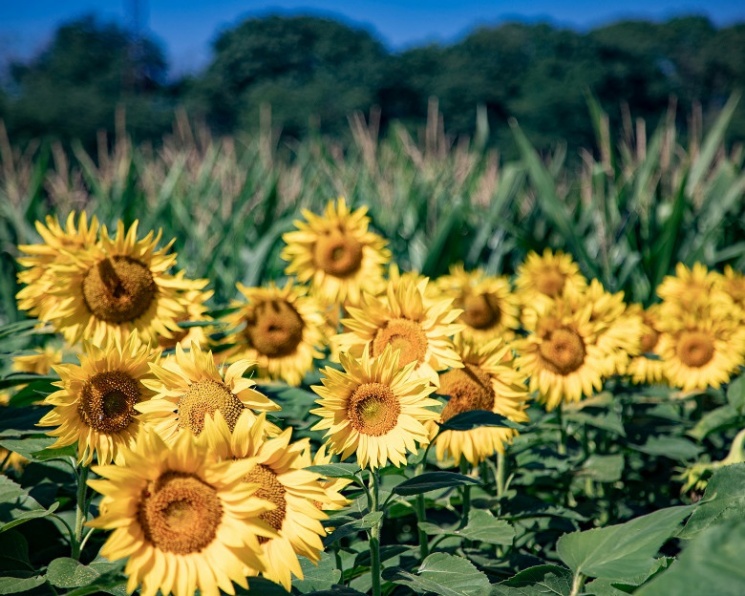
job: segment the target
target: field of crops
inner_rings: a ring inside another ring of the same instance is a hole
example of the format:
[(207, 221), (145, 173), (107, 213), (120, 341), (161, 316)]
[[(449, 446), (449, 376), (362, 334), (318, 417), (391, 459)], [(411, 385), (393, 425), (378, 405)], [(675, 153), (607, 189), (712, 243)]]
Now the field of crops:
[(191, 593), (512, 595), (745, 594), (745, 374), (745, 154), (723, 141), (738, 98), (732, 98), (716, 120), (701, 127), (694, 116), (683, 144), (672, 113), (655, 130), (631, 121), (616, 135), (598, 105), (590, 104), (599, 146), (576, 155), (538, 155), (515, 122), (512, 126), (520, 160), (506, 161), (485, 146), (486, 130), (453, 144), (434, 106), (419, 139), (395, 128), (379, 140), (374, 116), (351, 118), (351, 147), (320, 138), (281, 143), (268, 125), (259, 137), (216, 139), (181, 117), (161, 147), (133, 146), (124, 134), (101, 140), (98, 155), (50, 144), (16, 148), (0, 126), (0, 402), (0, 594)]

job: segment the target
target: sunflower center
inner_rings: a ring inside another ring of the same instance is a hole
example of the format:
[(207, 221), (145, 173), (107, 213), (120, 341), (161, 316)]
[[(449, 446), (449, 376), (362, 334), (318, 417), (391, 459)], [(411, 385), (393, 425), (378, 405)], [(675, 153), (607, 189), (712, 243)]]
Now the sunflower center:
[(651, 353), (654, 349), (658, 342), (660, 335), (656, 330), (650, 327), (650, 332), (642, 334), (641, 339), (641, 353)]
[(284, 300), (271, 300), (258, 304), (251, 315), (246, 318), (246, 326), (244, 333), (250, 344), (261, 354), (271, 357), (279, 357), (291, 355), (302, 341), (304, 324), (302, 318), (291, 304)]
[(345, 277), (356, 273), (360, 268), (362, 261), (363, 246), (358, 240), (341, 230), (334, 230), (320, 237), (317, 241), (314, 248), (314, 259), (316, 266), (331, 275), (338, 277)]
[(477, 366), (466, 364), (463, 369), (454, 369), (440, 376), (440, 386), (439, 393), (450, 396), (441, 416), (443, 423), (459, 413), (475, 410), (492, 410), (495, 398), (490, 376)]
[(349, 399), (347, 407), (347, 413), (351, 426), (360, 433), (372, 436), (380, 436), (387, 433), (396, 426), (400, 412), (400, 403), (389, 386), (384, 384), (374, 382), (359, 385), (352, 394)]
[[(255, 496), (262, 499), (269, 501), (277, 506), (274, 510), (262, 513), (259, 517), (279, 532), (282, 528), (286, 513), (287, 506), (285, 494), (286, 490), (282, 484), (278, 480), (277, 475), (271, 468), (262, 464), (258, 464), (245, 476), (244, 480), (250, 483), (261, 484), (260, 488), (256, 491)], [(270, 539), (263, 537), (259, 537), (259, 543), (267, 542)]]
[(386, 322), (384, 326), (377, 331), (372, 343), (372, 355), (377, 356), (381, 354), (387, 345), (391, 345), (394, 350), (399, 350), (399, 367), (415, 361), (424, 362), (428, 344), (426, 335), (419, 323), (407, 319), (397, 318)]
[(539, 292), (552, 297), (558, 296), (562, 292), (565, 282), (565, 276), (559, 271), (552, 267), (547, 267), (537, 276), (536, 283), (536, 287)]
[(542, 342), (540, 346), (540, 354), (547, 368), (556, 374), (567, 375), (577, 370), (583, 363), (585, 359), (585, 346), (583, 340), (574, 330), (567, 328), (559, 328), (550, 333)]
[(245, 406), (229, 389), (225, 384), (211, 379), (204, 379), (191, 384), (187, 392), (179, 401), (179, 428), (187, 428), (197, 435), (201, 433), (204, 427), (204, 419), (207, 414), (212, 415), (219, 410), (224, 417), (231, 431), (234, 429), (237, 420)]
[(83, 297), (88, 310), (100, 320), (120, 324), (134, 321), (147, 311), (157, 292), (157, 288), (151, 272), (148, 267), (138, 260), (127, 256), (115, 256), (102, 260), (88, 271), (83, 280)]
[(681, 361), (687, 366), (696, 368), (701, 367), (708, 363), (714, 357), (715, 347), (710, 335), (700, 331), (684, 331), (680, 337), (677, 346), (677, 354)]
[(152, 482), (142, 493), (138, 511), (138, 520), (144, 532), (146, 539), (161, 551), (184, 555), (201, 551), (215, 539), (223, 513), (220, 500), (215, 489), (193, 474), (169, 471), (162, 475), (156, 482)]
[(477, 329), (488, 329), (499, 323), (501, 314), (497, 297), (492, 294), (486, 293), (487, 294), (467, 295), (463, 301), (463, 307), (464, 311), (461, 316), (461, 320), (470, 327)]
[(121, 371), (107, 371), (95, 375), (89, 378), (83, 386), (78, 404), (78, 412), (80, 417), (86, 425), (99, 432), (110, 434), (119, 432), (127, 428), (133, 420), (134, 406), (140, 399), (140, 390), (138, 381)]

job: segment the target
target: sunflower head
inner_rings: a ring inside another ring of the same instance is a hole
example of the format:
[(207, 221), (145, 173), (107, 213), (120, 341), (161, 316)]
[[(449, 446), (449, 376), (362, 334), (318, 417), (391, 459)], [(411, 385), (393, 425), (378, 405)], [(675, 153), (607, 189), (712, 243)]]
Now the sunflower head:
[(306, 210), (302, 211), (306, 221), (295, 221), (298, 230), (284, 234), (283, 239), (287, 245), (280, 256), (289, 263), (285, 272), (289, 275), (295, 274), (301, 282), (310, 282), (313, 288), (324, 301), (340, 303), (347, 300), (357, 303), (363, 290), (372, 291), (382, 277), (384, 265), (390, 260), (390, 253), (385, 247), (385, 239), (368, 230), (369, 222), (366, 206), (351, 212), (343, 197), (328, 203), (324, 213), (320, 216)]
[(519, 266), (517, 271), (516, 286), (524, 304), (530, 303), (535, 294), (556, 298), (563, 295), (568, 291), (580, 290), (585, 287), (587, 282), (580, 272), (578, 265), (572, 260), (571, 256), (560, 251), (554, 252), (549, 249), (545, 249), (541, 257), (535, 252), (529, 253), (524, 263)]

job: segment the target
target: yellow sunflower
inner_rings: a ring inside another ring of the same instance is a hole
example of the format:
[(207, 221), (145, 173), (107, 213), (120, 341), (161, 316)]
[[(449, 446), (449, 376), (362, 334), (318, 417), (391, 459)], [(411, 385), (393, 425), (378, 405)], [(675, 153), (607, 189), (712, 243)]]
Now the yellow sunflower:
[(19, 283), (25, 286), (16, 295), (19, 310), (27, 311), (29, 315), (46, 321), (48, 312), (53, 309), (58, 300), (50, 296), (58, 281), (50, 266), (56, 263), (67, 263), (72, 255), (76, 255), (95, 245), (97, 241), (99, 224), (95, 216), (88, 222), (86, 212), (79, 213), (77, 226), (75, 222), (75, 212), (70, 212), (63, 229), (56, 216), (46, 216), (46, 225), (39, 221), (34, 224), (43, 242), (37, 244), (19, 245), (19, 250), (23, 255), (17, 259), (19, 264), (26, 268), (19, 273), (17, 278)]
[(152, 231), (141, 240), (137, 241), (137, 221), (126, 232), (123, 223), (119, 222), (116, 235), (113, 239), (109, 237), (106, 228), (102, 227), (100, 243), (75, 255), (64, 263), (58, 262), (49, 267), (56, 282), (49, 292), (56, 300), (56, 307), (45, 315), (70, 344), (85, 338), (99, 344), (112, 334), (122, 340), (135, 329), (144, 341), (157, 341), (162, 336), (169, 337), (179, 332), (178, 321), (188, 318), (186, 292), (202, 287), (202, 281), (196, 283), (166, 272), (175, 264), (175, 255), (167, 255), (171, 243), (156, 252), (161, 233), (154, 237)]
[(718, 278), (718, 286), (731, 300), (737, 308), (737, 317), (741, 324), (745, 323), (745, 275), (734, 270), (731, 266), (727, 265), (724, 270), (724, 273)]
[(246, 412), (239, 417), (232, 432), (222, 416), (216, 414), (214, 422), (214, 433), (220, 437), (213, 446), (214, 453), (222, 460), (249, 458), (257, 463), (250, 472), (243, 477), (245, 481), (260, 485), (255, 495), (274, 504), (276, 508), (262, 514), (261, 518), (277, 532), (277, 537), (260, 539), (263, 556), (266, 566), (266, 570), (251, 568), (247, 575), (254, 576), (260, 573), (265, 577), (284, 586), (288, 592), (291, 588), (292, 576), (304, 578), (297, 555), (303, 556), (316, 563), (323, 549), (322, 539), (327, 533), (320, 521), (328, 517), (315, 503), (319, 502), (325, 504), (329, 501), (327, 493), (320, 481), (320, 475), (305, 470), (303, 452), (308, 448), (308, 440), (290, 443), (292, 429), (287, 429), (275, 438), (266, 438), (266, 423), (264, 413), (255, 419), (247, 416)]
[(384, 238), (368, 230), (369, 220), (366, 206), (350, 212), (344, 198), (340, 197), (336, 203), (330, 200), (324, 213), (319, 216), (307, 210), (302, 211), (306, 221), (295, 221), (297, 230), (283, 234), (283, 240), (286, 244), (280, 258), (290, 262), (285, 271), (289, 275), (296, 275), (300, 282), (310, 282), (315, 293), (327, 303), (343, 303), (348, 300), (357, 303), (363, 290), (372, 291), (383, 274), (383, 268), (391, 257)]
[(325, 430), (329, 449), (344, 459), (355, 453), (361, 467), (379, 468), (390, 462), (397, 466), (406, 465), (406, 453), (417, 450), (416, 444), (425, 445), (430, 441), (424, 422), (437, 419), (438, 413), (427, 408), (439, 406), (438, 402), (428, 397), (435, 388), (425, 380), (412, 375), (415, 365), (414, 361), (404, 365), (399, 364), (399, 351), (387, 346), (378, 357), (370, 357), (369, 348), (365, 347), (359, 359), (343, 352), (340, 356), (343, 372), (330, 367), (324, 369), (323, 385), (311, 387), (322, 399), (316, 401), (321, 407), (310, 411), (322, 418), (311, 430)]
[(692, 316), (678, 328), (670, 330), (661, 336), (659, 343), (659, 353), (663, 362), (663, 372), (672, 386), (680, 388), (684, 391), (704, 390), (708, 387), (717, 388), (729, 381), (732, 376), (745, 362), (745, 329), (725, 319), (721, 320)]
[(695, 263), (691, 269), (681, 263), (677, 263), (675, 270), (675, 275), (665, 277), (657, 289), (657, 294), (663, 301), (664, 319), (677, 318), (684, 318), (690, 315), (706, 316), (704, 312), (709, 310), (715, 304), (726, 306), (731, 302), (723, 292), (719, 291), (719, 280), (720, 274), (708, 270), (706, 266), (700, 263)]
[(337, 352), (348, 352), (353, 356), (360, 356), (364, 348), (369, 348), (370, 356), (378, 356), (388, 344), (400, 352), (400, 366), (414, 363), (413, 371), (416, 376), (425, 378), (437, 384), (437, 372), (450, 367), (457, 368), (463, 366), (450, 338), (464, 327), (454, 322), (462, 311), (452, 308), (452, 299), (444, 298), (434, 301), (425, 297), (428, 278), (419, 279), (402, 279), (398, 282), (389, 282), (386, 295), (379, 298), (364, 293), (360, 307), (347, 307), (350, 317), (342, 320), (349, 332), (333, 337), (333, 346)]
[(87, 523), (91, 527), (113, 531), (102, 548), (100, 553), (109, 560), (128, 559), (124, 571), (128, 577), (127, 592), (131, 593), (140, 585), (142, 596), (155, 596), (159, 589), (162, 594), (194, 594), (198, 588), (203, 595), (217, 596), (222, 592), (234, 594), (233, 582), (247, 589), (246, 566), (264, 571), (259, 538), (271, 538), (277, 534), (260, 517), (275, 507), (257, 496), (258, 484), (243, 481), (256, 465), (254, 458), (218, 462), (206, 440), (197, 440), (185, 433), (169, 446), (150, 428), (143, 428), (132, 447), (123, 451), (124, 465), (93, 466), (93, 471), (104, 479), (87, 481), (89, 485), (103, 496), (100, 506), (100, 516)]
[(144, 421), (153, 425), (158, 433), (170, 444), (184, 430), (188, 430), (187, 434), (199, 435), (203, 430), (206, 416), (219, 410), (232, 429), (244, 409), (271, 411), (281, 408), (254, 388), (255, 382), (242, 376), (253, 363), (247, 360), (239, 360), (226, 368), (218, 369), (211, 351), (205, 351), (196, 343), (192, 343), (190, 351), (186, 352), (180, 343), (175, 347), (175, 354), (158, 365), (150, 365), (155, 378), (145, 383), (156, 394), (152, 399), (137, 405), (137, 410), (144, 414)]
[(592, 304), (587, 304), (579, 310), (573, 310), (567, 298), (537, 303), (535, 326), (527, 337), (515, 341), (516, 367), (530, 378), (530, 390), (538, 392), (538, 399), (550, 411), (563, 402), (575, 402), (601, 389), (606, 374), (612, 367), (612, 355), (598, 345), (596, 326), (591, 322)]
[(437, 278), (435, 285), (444, 295), (453, 298), (453, 306), (463, 311), (457, 321), (465, 326), (461, 332), (464, 337), (483, 342), (499, 337), (508, 340), (514, 338), (515, 330), (519, 328), (519, 302), (516, 295), (512, 293), (509, 278), (489, 276), (480, 268), (467, 273), (461, 264), (450, 268), (450, 274)]
[(11, 369), (16, 372), (22, 372), (43, 375), (49, 374), (53, 369), (53, 365), (61, 363), (63, 358), (63, 351), (60, 349), (51, 345), (47, 345), (42, 348), (36, 348), (32, 354), (19, 355), (12, 358), (12, 362)]
[[(352, 480), (345, 478), (327, 478), (320, 481), (326, 495), (326, 500), (322, 502), (320, 500), (315, 502), (316, 507), (322, 510), (337, 510), (342, 509), (347, 506), (351, 502), (340, 492), (352, 482)], [(305, 468), (310, 466), (325, 465), (332, 463), (333, 456), (327, 452), (327, 444), (322, 444), (314, 455), (312, 454), (309, 442), (302, 452), (302, 467)]]
[(237, 287), (246, 301), (235, 301), (230, 305), (238, 309), (224, 320), (237, 330), (225, 338), (225, 342), (235, 344), (223, 355), (228, 361), (238, 358), (246, 358), (257, 363), (258, 373), (262, 378), (281, 379), (291, 385), (300, 385), (306, 373), (313, 368), (314, 359), (323, 357), (321, 350), (330, 332), (321, 305), (308, 296), (305, 288), (293, 286), (292, 282), (288, 282), (283, 289), (273, 284), (263, 288), (249, 288), (239, 283)]
[(541, 256), (532, 251), (527, 255), (525, 262), (518, 266), (515, 282), (518, 294), (524, 304), (531, 304), (536, 294), (554, 298), (564, 295), (567, 291), (582, 290), (587, 284), (585, 277), (581, 274), (578, 266), (573, 260), (571, 256), (560, 251), (554, 252), (546, 248)]
[[(485, 410), (500, 414), (515, 422), (529, 422), (526, 412), (528, 393), (525, 376), (514, 369), (511, 353), (511, 347), (498, 338), (483, 344), (460, 337), (456, 342), (456, 348), (464, 363), (464, 368), (452, 370), (441, 375), (438, 393), (449, 396), (440, 418), (440, 422), (445, 422), (460, 413), (477, 410)], [(436, 438), (436, 451), (438, 460), (442, 461), (451, 456), (457, 465), (463, 457), (474, 466), (496, 452), (504, 453), (504, 444), (511, 443), (518, 431), (502, 427), (479, 427), (466, 431), (444, 431)]]
[(660, 340), (663, 335), (660, 324), (660, 310), (659, 305), (653, 305), (643, 311), (637, 304), (631, 307), (642, 315), (642, 332), (640, 348), (640, 354), (632, 357), (626, 366), (625, 372), (635, 384), (657, 384), (665, 382), (664, 367), (659, 350), (661, 344)]
[(149, 365), (157, 360), (159, 353), (151, 351), (150, 346), (141, 342), (136, 334), (131, 334), (125, 343), (121, 344), (115, 336), (103, 347), (99, 347), (90, 342), (83, 342), (84, 353), (79, 357), (80, 365), (70, 364), (60, 364), (53, 367), (60, 376), (60, 381), (53, 384), (61, 389), (47, 396), (44, 403), (55, 407), (40, 419), (39, 425), (57, 427), (46, 434), (58, 438), (51, 448), (58, 448), (77, 443), (78, 460), (85, 465), (91, 463), (95, 451), (98, 463), (105, 464), (119, 460), (120, 450), (132, 444), (141, 423), (134, 406), (149, 399), (153, 394), (145, 385), (145, 381), (151, 377)]

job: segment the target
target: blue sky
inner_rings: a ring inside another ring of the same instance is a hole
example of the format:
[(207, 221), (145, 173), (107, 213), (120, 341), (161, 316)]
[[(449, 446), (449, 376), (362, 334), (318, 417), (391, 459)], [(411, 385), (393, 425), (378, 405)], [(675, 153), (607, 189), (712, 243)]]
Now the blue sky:
[(0, 59), (28, 57), (44, 46), (59, 23), (93, 12), (108, 20), (127, 22), (133, 5), (138, 1), (142, 7), (146, 30), (164, 45), (173, 70), (177, 73), (199, 69), (209, 61), (211, 42), (219, 31), (237, 24), (245, 17), (270, 13), (299, 14), (319, 14), (335, 17), (369, 29), (393, 50), (430, 42), (453, 42), (478, 25), (496, 24), (505, 20), (548, 21), (558, 25), (583, 30), (625, 18), (661, 20), (678, 15), (695, 14), (708, 16), (715, 24), (722, 26), (745, 21), (745, 0), (662, 0), (646, 1), (632, 0), (617, 4), (605, 4), (597, 0), (576, 0), (569, 2), (542, 0), (520, 3), (492, 0), (346, 0), (276, 0), (272, 2), (228, 0), (195, 1), (184, 0), (0, 0)]

